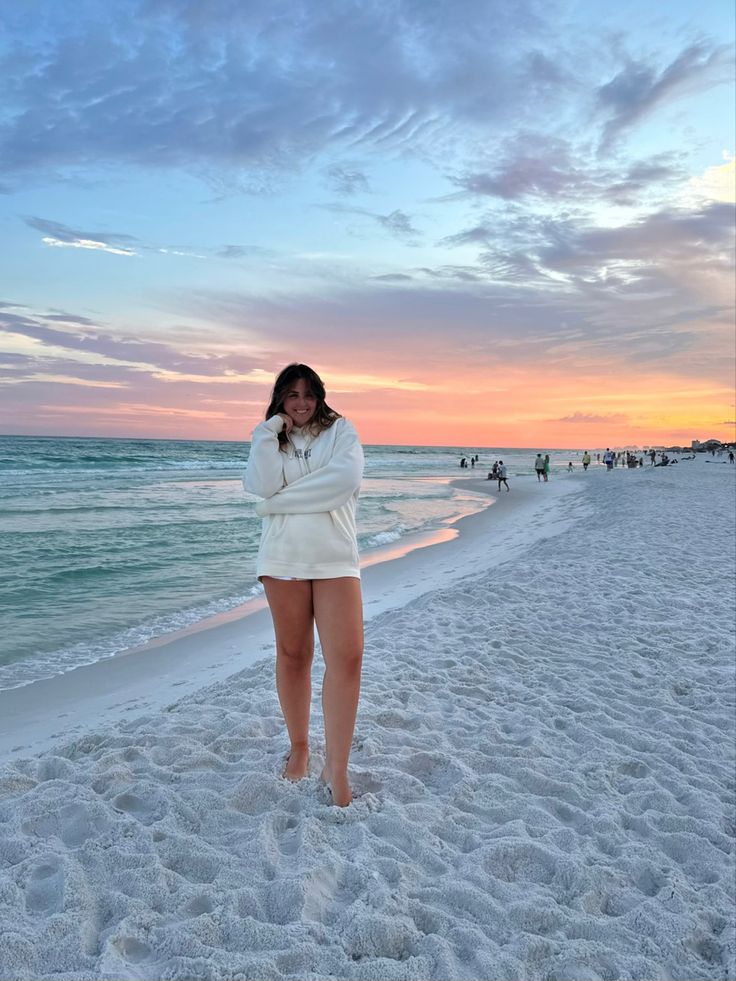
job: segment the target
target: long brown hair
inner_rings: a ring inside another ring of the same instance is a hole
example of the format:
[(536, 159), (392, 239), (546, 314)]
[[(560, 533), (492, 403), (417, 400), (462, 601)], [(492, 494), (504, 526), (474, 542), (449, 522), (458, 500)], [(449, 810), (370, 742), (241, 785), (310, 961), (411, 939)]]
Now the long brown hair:
[[(270, 402), (265, 414), (266, 420), (283, 411), (283, 401), (298, 379), (304, 379), (308, 384), (311, 391), (317, 400), (317, 407), (307, 427), (314, 437), (324, 430), (331, 427), (337, 419), (342, 417), (325, 402), (326, 391), (324, 384), (315, 371), (307, 365), (299, 363), (290, 363), (278, 375), (275, 381)], [(283, 431), (278, 436), (281, 450), (285, 447), (288, 442), (287, 434)]]

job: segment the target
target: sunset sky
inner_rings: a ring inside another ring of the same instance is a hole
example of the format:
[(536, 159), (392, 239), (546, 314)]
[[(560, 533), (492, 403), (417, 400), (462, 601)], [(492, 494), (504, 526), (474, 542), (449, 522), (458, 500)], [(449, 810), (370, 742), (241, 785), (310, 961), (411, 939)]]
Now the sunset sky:
[(365, 443), (569, 447), (688, 442), (693, 438), (734, 439), (734, 22), (732, 0), (671, 0), (666, 4), (513, 0), (319, 0), (0, 0), (2, 76), (1, 153), (0, 433), (246, 439), (263, 414), (275, 373), (291, 360), (310, 363), (326, 381), (329, 404), (354, 421)]

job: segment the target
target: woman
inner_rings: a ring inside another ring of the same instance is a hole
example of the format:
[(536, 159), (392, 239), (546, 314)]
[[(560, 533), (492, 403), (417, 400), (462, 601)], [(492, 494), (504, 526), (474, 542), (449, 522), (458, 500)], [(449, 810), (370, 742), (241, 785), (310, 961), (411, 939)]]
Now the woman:
[(326, 404), (324, 383), (309, 366), (295, 363), (287, 366), (276, 379), (265, 419), (252, 433), (250, 454), (243, 482), (247, 491), (261, 498), (255, 510), (263, 519), (256, 574), (263, 583), (275, 627), (277, 690), (291, 745), (283, 776), (295, 782), (307, 775), (309, 758), (308, 730), (311, 699), (311, 671), (315, 620), (326, 665), (322, 691), (326, 749), (321, 779), (330, 789), (334, 803), (345, 807), (353, 800), (348, 779), (348, 762), (358, 704), (363, 647), (363, 620), (355, 514), (363, 468), (363, 453), (354, 425)]
[(550, 458), (549, 454), (545, 454), (544, 459), (544, 465), (543, 474), (544, 482), (548, 481), (550, 470)]

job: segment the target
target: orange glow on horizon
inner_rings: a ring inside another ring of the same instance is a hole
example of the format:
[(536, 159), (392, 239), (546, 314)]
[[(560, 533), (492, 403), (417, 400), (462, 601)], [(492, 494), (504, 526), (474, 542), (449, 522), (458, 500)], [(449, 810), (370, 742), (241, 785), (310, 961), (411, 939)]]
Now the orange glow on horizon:
[[(734, 412), (734, 390), (722, 385), (705, 386), (700, 380), (653, 372), (628, 376), (625, 370), (570, 380), (569, 375), (545, 369), (538, 371), (517, 365), (506, 371), (494, 371), (490, 383), (478, 367), (453, 375), (435, 370), (435, 377), (424, 371), (397, 388), (379, 388), (380, 373), (375, 370), (370, 389), (338, 390), (330, 388), (331, 372), (323, 372), (329, 404), (354, 422), (365, 444), (426, 445), (466, 447), (530, 447), (589, 448), (606, 446), (689, 445), (692, 439), (730, 441), (736, 438), (735, 425), (725, 422)], [(247, 440), (254, 426), (263, 418), (270, 390), (270, 377), (243, 392), (243, 397), (218, 399), (214, 384), (196, 397), (186, 394), (186, 381), (148, 393), (146, 397), (126, 400), (124, 391), (105, 392), (104, 405), (72, 405), (49, 401), (37, 406), (35, 432), (42, 434), (108, 436), (148, 438)]]

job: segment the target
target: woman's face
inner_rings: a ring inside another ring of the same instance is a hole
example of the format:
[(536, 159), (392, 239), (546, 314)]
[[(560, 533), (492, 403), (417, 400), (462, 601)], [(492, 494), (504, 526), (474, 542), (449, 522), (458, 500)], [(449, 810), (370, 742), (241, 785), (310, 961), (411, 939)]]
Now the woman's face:
[(292, 420), (295, 426), (301, 427), (310, 421), (316, 411), (317, 399), (312, 392), (306, 379), (297, 379), (289, 389), (286, 394), (283, 401), (283, 410)]

